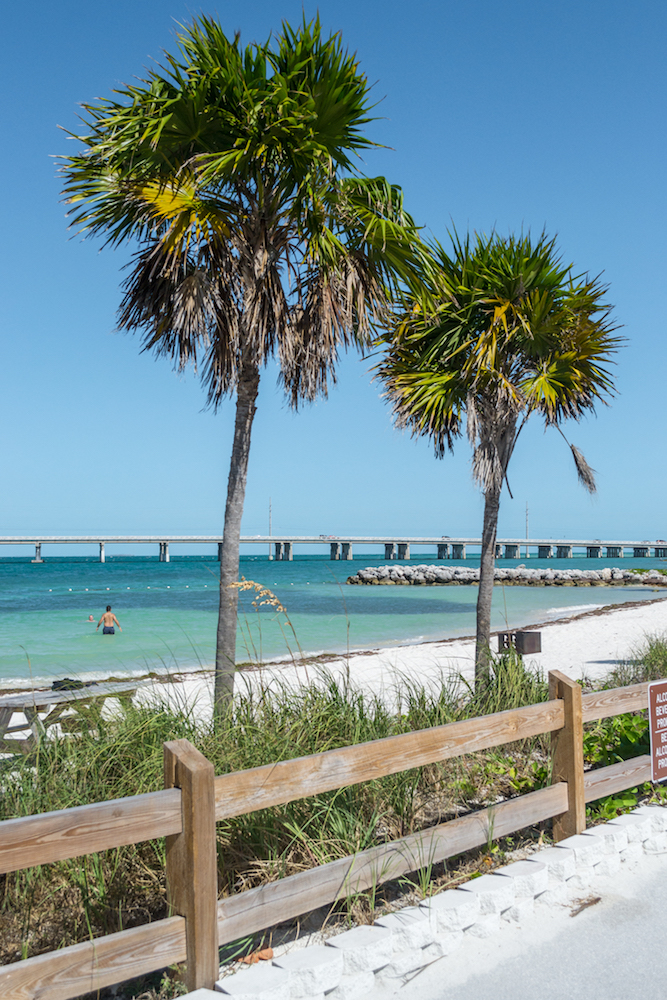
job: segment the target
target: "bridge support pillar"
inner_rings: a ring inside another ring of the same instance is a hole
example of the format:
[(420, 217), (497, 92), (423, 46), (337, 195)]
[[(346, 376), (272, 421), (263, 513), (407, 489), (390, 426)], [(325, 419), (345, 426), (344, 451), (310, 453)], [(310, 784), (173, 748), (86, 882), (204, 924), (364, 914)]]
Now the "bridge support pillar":
[(637, 546), (633, 548), (633, 554), (634, 558), (644, 558), (649, 556), (649, 546)]
[(538, 558), (543, 559), (548, 559), (553, 557), (553, 547), (549, 545), (538, 545)]
[(410, 559), (410, 547), (409, 543), (398, 543), (398, 554), (397, 558), (400, 560)]
[[(663, 558), (667, 557), (667, 547), (656, 547), (654, 551), (655, 553), (655, 558)], [(620, 557), (622, 558), (622, 548)]]
[(495, 558), (497, 559), (502, 558), (502, 546), (500, 543), (496, 543), (495, 546)]
[(105, 543), (100, 541), (99, 546), (99, 563), (105, 563)]
[(504, 559), (515, 559), (519, 558), (519, 544), (506, 544), (504, 548)]
[(392, 542), (393, 543), (385, 543), (384, 548), (385, 552), (384, 556), (385, 560), (395, 560), (397, 557), (397, 548), (396, 543)]
[(221, 542), (217, 543), (217, 558), (218, 562), (222, 562), (222, 556), (223, 544), (224, 543)]
[(276, 561), (283, 561), (283, 542), (274, 542), (275, 552), (275, 557)]
[(353, 556), (352, 543), (348, 542), (343, 542), (341, 549), (341, 560), (352, 560)]
[(292, 545), (293, 543), (291, 541), (283, 542), (283, 553), (282, 557), (284, 561), (293, 561)]
[(41, 556), (41, 542), (35, 542), (35, 557), (32, 561), (32, 563), (43, 563), (44, 561)]
[(452, 559), (466, 559), (466, 549), (464, 544), (452, 544)]
[(587, 546), (586, 548), (587, 558), (600, 558), (602, 549), (601, 550), (601, 546)]
[(340, 559), (340, 542), (330, 542), (330, 558), (333, 562)]
[(169, 547), (169, 543), (165, 541), (160, 543), (159, 562), (170, 562)]
[(557, 545), (556, 548), (557, 558), (562, 559), (572, 559), (572, 546), (564, 545)]
[[(606, 558), (624, 558), (623, 546), (606, 546)], [(667, 550), (664, 551), (667, 553)]]
[(445, 543), (438, 543), (437, 548), (437, 559), (449, 559), (449, 545)]

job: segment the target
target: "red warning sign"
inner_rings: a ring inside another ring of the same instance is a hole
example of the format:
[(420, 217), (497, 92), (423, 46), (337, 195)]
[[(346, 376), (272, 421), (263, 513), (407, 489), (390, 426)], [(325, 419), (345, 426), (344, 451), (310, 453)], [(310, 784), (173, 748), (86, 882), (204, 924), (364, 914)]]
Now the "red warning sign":
[(657, 782), (667, 780), (667, 680), (661, 680), (648, 684), (649, 725), (652, 768), (652, 781)]

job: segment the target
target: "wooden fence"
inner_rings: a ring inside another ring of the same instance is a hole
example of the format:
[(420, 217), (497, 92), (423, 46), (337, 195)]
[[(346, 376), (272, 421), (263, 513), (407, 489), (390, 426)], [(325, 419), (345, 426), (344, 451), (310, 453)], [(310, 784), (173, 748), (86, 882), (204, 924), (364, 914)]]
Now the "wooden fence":
[[(582, 696), (581, 686), (558, 671), (549, 674), (550, 698), (547, 702), (216, 777), (212, 764), (185, 739), (164, 744), (164, 791), (0, 822), (0, 874), (165, 836), (169, 918), (0, 967), (0, 996), (5, 1000), (66, 1000), (184, 961), (187, 988), (212, 987), (218, 975), (218, 947), (379, 883), (456, 855), (552, 817), (556, 841), (585, 829), (585, 803), (651, 779), (650, 757), (646, 755), (586, 773), (583, 768), (583, 723), (647, 708), (647, 683)], [(215, 826), (217, 821), (545, 733), (552, 733), (552, 782), (550, 786), (357, 854), (218, 901)]]

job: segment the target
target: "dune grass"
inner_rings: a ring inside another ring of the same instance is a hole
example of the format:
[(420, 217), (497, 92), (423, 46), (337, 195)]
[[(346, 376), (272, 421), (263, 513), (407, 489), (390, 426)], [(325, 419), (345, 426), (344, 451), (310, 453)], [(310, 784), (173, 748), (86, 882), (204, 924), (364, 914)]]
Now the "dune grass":
[[(391, 709), (383, 699), (357, 689), (343, 676), (321, 670), (300, 690), (278, 685), (252, 688), (241, 683), (227, 730), (218, 735), (198, 718), (194, 705), (169, 706), (157, 694), (152, 705), (120, 707), (112, 718), (99, 720), (75, 735), (64, 734), (42, 740), (34, 754), (5, 762), (1, 773), (0, 820), (157, 790), (162, 787), (162, 745), (167, 739), (188, 738), (213, 764), (217, 775), (543, 701), (549, 696), (545, 679), (512, 653), (494, 658), (491, 684), (476, 694), (459, 677), (432, 688), (398, 677)], [(538, 788), (549, 782), (549, 739), (547, 735), (485, 752), (419, 768), (218, 823), (220, 895), (237, 892), (388, 841), (506, 797)], [(164, 876), (164, 843), (161, 839), (0, 876), (0, 964), (167, 916)], [(639, 715), (620, 732), (614, 719), (588, 730), (586, 752), (589, 762), (608, 763), (622, 754), (641, 752), (643, 718)], [(667, 674), (667, 640), (654, 636), (609, 678), (608, 687)]]
[[(484, 695), (475, 695), (461, 683), (444, 683), (434, 691), (403, 679), (397, 679), (394, 710), (378, 697), (358, 690), (344, 678), (321, 670), (311, 683), (297, 690), (276, 684), (258, 689), (241, 684), (229, 727), (220, 735), (199, 720), (193, 706), (170, 707), (156, 695), (152, 705), (121, 707), (114, 716), (76, 734), (42, 740), (34, 755), (14, 759), (1, 776), (0, 820), (156, 790), (162, 787), (162, 745), (167, 739), (188, 738), (214, 765), (216, 775), (429, 727), (545, 699), (545, 681), (525, 668), (517, 656), (498, 658), (492, 682)], [(497, 797), (502, 771), (498, 753), (431, 765), (218, 823), (221, 892), (227, 895), (404, 835)], [(94, 935), (109, 933), (166, 915), (163, 840), (157, 840), (0, 877), (0, 962), (6, 962)], [(526, 753), (507, 748), (516, 774)]]
[(667, 635), (660, 633), (646, 634), (641, 644), (632, 650), (627, 660), (621, 663), (609, 673), (604, 682), (604, 686), (609, 688), (656, 680), (667, 677)]

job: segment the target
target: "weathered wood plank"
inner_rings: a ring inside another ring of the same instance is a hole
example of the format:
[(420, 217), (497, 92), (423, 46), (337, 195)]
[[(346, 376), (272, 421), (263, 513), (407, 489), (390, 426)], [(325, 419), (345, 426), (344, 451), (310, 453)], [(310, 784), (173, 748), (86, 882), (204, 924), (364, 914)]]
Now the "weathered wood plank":
[(585, 723), (629, 712), (640, 711), (648, 707), (648, 683), (641, 683), (618, 688), (583, 695), (582, 702), (583, 722)]
[(0, 741), (7, 731), (13, 714), (13, 709), (0, 706)]
[(114, 800), (0, 822), (0, 873), (9, 872), (181, 832), (181, 794), (179, 789), (170, 789)]
[(217, 904), (217, 865), (214, 793), (214, 766), (187, 739), (164, 743), (164, 773), (165, 787), (180, 787), (182, 807), (182, 832), (166, 837), (166, 864), (168, 899), (171, 911), (186, 918), (187, 957), (186, 986), (189, 992), (204, 988), (212, 990), (219, 973), (216, 908)]
[(162, 968), (186, 959), (186, 943), (185, 920), (180, 917), (173, 917), (11, 964), (0, 968), (0, 996), (5, 1000), (68, 1000)]
[(221, 945), (333, 902), (338, 899), (443, 860), (556, 815), (567, 808), (567, 787), (564, 783), (554, 785), (401, 839), (219, 901), (218, 906), (218, 932)]
[(559, 729), (565, 724), (562, 700), (544, 703), (378, 740), (220, 776), (215, 779), (216, 820), (248, 813), (308, 796), (396, 773), (409, 769)]
[(585, 793), (585, 801), (590, 802), (607, 795), (613, 794), (651, 780), (651, 755), (643, 755), (626, 761), (622, 761), (606, 767), (593, 770), (585, 773), (584, 779)]
[(28, 690), (24, 692), (7, 695), (0, 695), (0, 707), (10, 707), (17, 711), (23, 711), (25, 707), (40, 711), (49, 706), (65, 703), (76, 702), (83, 699), (115, 697), (134, 694), (139, 686), (136, 682), (126, 682), (112, 683), (101, 683), (77, 689), (56, 691), (50, 690)]
[(568, 806), (564, 814), (554, 817), (553, 836), (555, 842), (575, 834), (581, 833), (585, 828), (585, 809), (583, 753), (582, 690), (580, 684), (558, 671), (551, 671), (549, 675), (549, 690), (550, 698), (562, 698), (564, 707), (565, 721), (563, 728), (552, 734), (552, 782), (566, 782), (568, 789)]
[(28, 739), (20, 739), (13, 737), (0, 739), (0, 753), (14, 754), (21, 753), (28, 754), (34, 750), (34, 744), (32, 738)]

